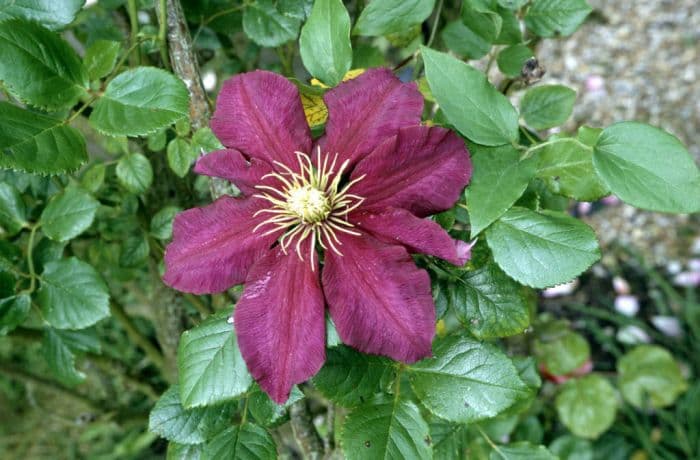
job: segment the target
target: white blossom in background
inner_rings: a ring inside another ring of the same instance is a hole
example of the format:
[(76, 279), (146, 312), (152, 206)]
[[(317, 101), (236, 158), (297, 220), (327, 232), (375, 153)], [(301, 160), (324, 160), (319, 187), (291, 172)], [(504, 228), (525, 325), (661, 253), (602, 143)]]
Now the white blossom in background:
[(616, 297), (614, 302), (615, 310), (623, 315), (631, 317), (636, 315), (639, 310), (639, 302), (636, 296), (630, 295), (620, 295)]
[(673, 279), (673, 283), (677, 286), (686, 287), (691, 287), (700, 286), (700, 271), (689, 271), (676, 274)]
[(619, 276), (615, 276), (612, 281), (613, 287), (616, 294), (621, 295), (626, 295), (630, 294), (631, 290), (628, 282), (623, 278)]
[(677, 338), (681, 337), (683, 334), (679, 320), (675, 317), (671, 316), (664, 316), (658, 315), (652, 317), (651, 320), (652, 324), (661, 332), (665, 335), (670, 337)]
[(202, 77), (202, 83), (206, 91), (212, 91), (216, 88), (217, 82), (217, 77), (215, 72), (211, 71), (205, 71)]
[(625, 344), (632, 345), (646, 343), (650, 343), (651, 340), (648, 334), (642, 329), (637, 326), (632, 325), (628, 325), (623, 327), (617, 332), (616, 337), (618, 341)]

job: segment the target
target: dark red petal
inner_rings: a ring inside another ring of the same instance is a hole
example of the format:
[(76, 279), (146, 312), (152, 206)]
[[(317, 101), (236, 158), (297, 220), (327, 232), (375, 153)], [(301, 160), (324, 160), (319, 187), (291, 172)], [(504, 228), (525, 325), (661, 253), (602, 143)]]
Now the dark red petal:
[(365, 210), (354, 213), (349, 217), (350, 221), (386, 243), (392, 244), (399, 243), (407, 247), (410, 251), (439, 257), (455, 265), (462, 266), (470, 258), (470, 245), (462, 241), (452, 239), (446, 231), (436, 223), (430, 220), (416, 217), (407, 210), (396, 208), (383, 208), (374, 210)]
[(235, 310), (234, 323), (241, 352), (252, 375), (273, 400), (280, 404), (285, 402), (293, 385), (305, 381), (316, 373), (325, 362), (325, 330), (324, 301), (319, 280), (319, 270), (316, 258), (313, 272), (309, 259), (309, 245), (307, 240), (304, 251), (304, 261), (300, 259), (294, 250), (285, 255), (279, 247), (274, 249), (254, 265), (247, 278), (245, 290)]
[(305, 117), (298, 89), (289, 81), (280, 75), (271, 72), (259, 70), (234, 76), (225, 82), (218, 97), (216, 110), (211, 121), (211, 128), (220, 140), (226, 147), (237, 149), (249, 157), (262, 159), (271, 163), (276, 160), (291, 166), (298, 165), (294, 151), (310, 153), (311, 141), (310, 130)]
[(342, 244), (339, 248), (343, 255), (339, 256), (332, 251), (325, 251), (325, 263), (322, 277), (324, 291), (332, 318), (342, 341), (366, 353), (386, 355), (396, 360), (411, 363), (431, 355), (431, 345), (435, 330), (435, 309), (432, 297), (429, 277), (426, 271), (417, 268), (408, 252), (402, 246), (386, 244), (365, 233), (360, 236), (337, 234)]
[(173, 228), (173, 239), (166, 249), (164, 259), (166, 271), (163, 279), (165, 283), (177, 290), (199, 294), (221, 292), (244, 281), (248, 271), (255, 261), (267, 252), (280, 233), (261, 236), (269, 228), (263, 227), (253, 234), (253, 228), (267, 217), (265, 214), (253, 218), (253, 214), (265, 204), (264, 200), (256, 198), (237, 199), (230, 196), (223, 196), (213, 203), (205, 207), (186, 210), (175, 217)]
[(319, 142), (323, 153), (338, 154), (341, 163), (347, 159), (353, 164), (361, 158), (368, 154), (389, 137), (394, 136), (400, 127), (419, 125), (423, 109), (423, 99), (415, 83), (403, 83), (388, 69), (369, 69), (357, 78), (347, 81), (328, 91), (324, 96), (324, 101), (328, 109), (329, 116), (324, 136)]
[(366, 207), (389, 206), (406, 209), (419, 216), (429, 215), (451, 208), (458, 199), (462, 190), (468, 184), (472, 171), (471, 160), (463, 140), (449, 130), (437, 127), (416, 126), (401, 129), (396, 136), (386, 141), (358, 164), (352, 174), (352, 178), (366, 176), (351, 189), (351, 193), (364, 197)]
[(272, 171), (271, 166), (266, 161), (256, 158), (246, 159), (242, 153), (234, 149), (225, 149), (209, 153), (199, 158), (196, 163), (194, 168), (194, 172), (203, 175), (225, 179), (235, 184), (244, 194), (249, 195), (256, 192), (255, 187), (263, 182), (262, 177)]

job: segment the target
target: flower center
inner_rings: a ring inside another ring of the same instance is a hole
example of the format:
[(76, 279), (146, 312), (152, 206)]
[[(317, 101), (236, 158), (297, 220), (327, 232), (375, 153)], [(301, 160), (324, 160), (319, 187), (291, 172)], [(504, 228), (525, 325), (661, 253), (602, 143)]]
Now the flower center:
[(315, 257), (316, 243), (324, 250), (331, 250), (342, 257), (339, 248), (342, 244), (335, 233), (340, 232), (355, 235), (361, 234), (351, 229), (355, 226), (348, 221), (347, 216), (363, 202), (365, 198), (349, 193), (351, 187), (365, 177), (363, 176), (353, 179), (340, 187), (343, 175), (349, 164), (347, 160), (336, 170), (338, 154), (330, 161), (329, 154), (322, 158), (319, 147), (316, 164), (314, 166), (309, 156), (302, 152), (296, 152), (300, 171), (295, 172), (286, 165), (276, 162), (279, 172), (267, 174), (263, 179), (271, 177), (279, 181), (278, 186), (258, 185), (255, 188), (263, 192), (252, 196), (267, 200), (272, 206), (255, 212), (254, 217), (263, 213), (271, 216), (253, 228), (253, 233), (266, 226), (273, 226), (262, 235), (272, 234), (281, 230), (286, 230), (279, 240), (280, 246), (285, 253), (292, 243), (299, 257), (303, 260), (301, 245), (306, 239), (311, 238), (310, 252), (311, 266), (313, 271)]
[(297, 215), (304, 223), (317, 223), (325, 220), (331, 210), (329, 201), (325, 193), (310, 185), (307, 185), (290, 190), (287, 200), (287, 205), (290, 211)]

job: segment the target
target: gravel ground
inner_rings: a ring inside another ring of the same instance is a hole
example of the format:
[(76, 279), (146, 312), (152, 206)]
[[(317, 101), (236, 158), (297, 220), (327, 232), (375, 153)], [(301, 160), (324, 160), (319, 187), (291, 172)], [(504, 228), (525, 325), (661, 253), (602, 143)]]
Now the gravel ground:
[[(578, 90), (577, 106), (567, 129), (575, 129), (578, 125), (606, 126), (617, 121), (634, 119), (664, 128), (680, 138), (700, 164), (700, 3), (696, 0), (646, 0), (624, 1), (588, 0), (595, 10), (588, 20), (573, 36), (562, 40), (545, 40), (539, 48), (538, 57), (547, 70), (545, 83), (561, 82)], [(625, 205), (609, 207), (591, 216), (589, 221), (597, 229), (603, 246), (614, 242), (633, 245), (643, 251), (656, 264), (669, 266), (687, 260), (695, 250), (700, 252), (700, 227), (697, 216), (673, 216), (639, 211)]]

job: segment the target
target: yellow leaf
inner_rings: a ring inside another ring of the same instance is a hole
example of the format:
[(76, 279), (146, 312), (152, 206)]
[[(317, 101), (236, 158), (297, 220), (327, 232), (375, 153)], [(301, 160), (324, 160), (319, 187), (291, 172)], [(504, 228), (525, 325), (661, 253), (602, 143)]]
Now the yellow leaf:
[[(301, 99), (307, 121), (311, 128), (322, 125), (327, 121), (328, 112), (321, 95), (305, 94), (301, 93)], [(352, 69), (345, 74), (342, 81), (346, 81), (355, 78), (365, 72), (365, 69)], [(311, 85), (324, 88), (330, 88), (315, 78), (310, 80)]]

